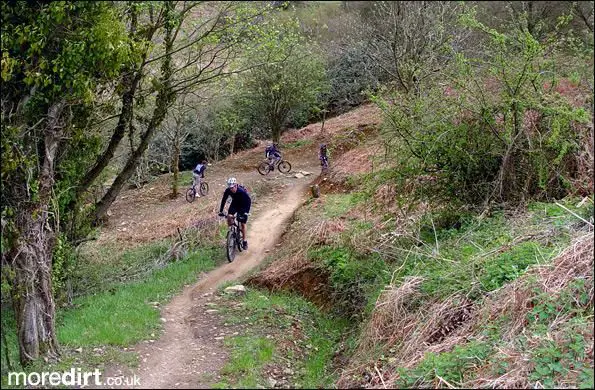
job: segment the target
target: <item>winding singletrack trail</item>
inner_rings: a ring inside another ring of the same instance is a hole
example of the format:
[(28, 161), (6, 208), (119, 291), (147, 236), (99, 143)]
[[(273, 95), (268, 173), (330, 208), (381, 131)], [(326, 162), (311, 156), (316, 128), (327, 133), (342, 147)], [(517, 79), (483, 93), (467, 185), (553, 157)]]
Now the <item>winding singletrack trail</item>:
[[(230, 325), (222, 323), (215, 307), (219, 297), (213, 293), (222, 283), (239, 279), (262, 262), (280, 238), (293, 214), (309, 196), (308, 191), (311, 183), (317, 179), (320, 167), (317, 155), (318, 142), (322, 142), (326, 137), (319, 133), (320, 124), (314, 124), (286, 136), (287, 143), (306, 138), (313, 141), (309, 146), (287, 151), (283, 156), (293, 164), (291, 173), (285, 176), (276, 171), (264, 177), (257, 173), (255, 167), (262, 158), (263, 145), (237, 154), (207, 170), (207, 180), (211, 186), (209, 196), (189, 204), (182, 198), (170, 200), (158, 194), (167, 193), (168, 181), (156, 181), (147, 190), (123, 195), (114, 203), (109, 225), (95, 245), (115, 242), (127, 246), (151, 241), (172, 233), (175, 229), (190, 226), (197, 217), (217, 214), (226, 177), (236, 176), (241, 184), (270, 186), (274, 191), (257, 199), (253, 204), (247, 230), (249, 249), (237, 255), (233, 263), (227, 263), (201, 276), (195, 284), (188, 286), (161, 309), (163, 331), (159, 339), (142, 342), (127, 350), (138, 353), (140, 361), (139, 367), (135, 369), (117, 365), (107, 367), (104, 373), (106, 377), (130, 377), (135, 374), (140, 380), (140, 388), (208, 388), (218, 382), (220, 370), (228, 360), (228, 352), (223, 343), (224, 337), (242, 334), (246, 325)], [(375, 123), (378, 113), (372, 106), (367, 106), (328, 121), (327, 128), (332, 132), (342, 131), (346, 126)], [(295, 172), (309, 171), (314, 175), (297, 178)], [(117, 388), (134, 388), (134, 386), (120, 386)]]
[[(200, 277), (196, 284), (185, 287), (183, 291), (162, 308), (163, 333), (159, 339), (137, 344), (132, 350), (138, 353), (140, 358), (140, 366), (134, 370), (124, 367), (108, 367), (104, 375), (114, 377), (136, 375), (140, 380), (140, 388), (207, 388), (217, 381), (217, 375), (228, 359), (227, 352), (223, 345), (223, 336), (242, 333), (241, 326), (233, 328), (222, 324), (212, 305), (219, 298), (213, 293), (219, 285), (228, 281), (239, 279), (263, 260), (279, 239), (293, 214), (307, 198), (310, 184), (317, 176), (296, 179), (279, 174), (276, 186), (281, 189), (259, 201), (259, 206), (248, 222), (248, 234), (249, 249), (236, 255), (234, 262), (225, 264)], [(318, 167), (309, 164), (308, 169), (315, 172)], [(133, 386), (118, 388), (134, 388)]]
[[(283, 226), (291, 217), (293, 213), (303, 202), (304, 192), (309, 186), (308, 182), (302, 181), (281, 193), (283, 199), (259, 215), (248, 227), (249, 250), (237, 255), (233, 263), (228, 263), (210, 272), (200, 279), (195, 285), (187, 287), (165, 307), (162, 313), (166, 319), (163, 336), (156, 342), (139, 351), (141, 356), (149, 355), (141, 364), (136, 373), (140, 378), (140, 382), (143, 388), (199, 388), (208, 385), (202, 381), (221, 369), (226, 359), (221, 340), (215, 340), (216, 335), (209, 332), (213, 327), (212, 322), (216, 319), (202, 316), (197, 312), (208, 301), (216, 287), (225, 282), (237, 279), (261, 262), (265, 257), (265, 251), (272, 248), (284, 230)], [(198, 358), (205, 355), (204, 361)]]

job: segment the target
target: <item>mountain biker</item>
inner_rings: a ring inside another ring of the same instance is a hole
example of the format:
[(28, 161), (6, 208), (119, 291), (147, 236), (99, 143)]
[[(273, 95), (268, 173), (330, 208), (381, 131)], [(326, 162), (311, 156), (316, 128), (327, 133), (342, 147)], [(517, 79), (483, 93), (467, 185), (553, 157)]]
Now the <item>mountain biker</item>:
[(327, 146), (327, 145), (323, 143), (323, 144), (320, 145), (319, 152), (319, 159), (321, 163), (321, 167), (322, 165), (324, 167), (326, 162), (326, 167), (328, 167), (328, 161), (330, 152), (328, 151)]
[(207, 165), (207, 161), (204, 159), (198, 164), (197, 164), (193, 171), (193, 182), (192, 186), (195, 190), (196, 197), (200, 197), (199, 191), (200, 187), (201, 179), (204, 179), (204, 173), (206, 169)]
[(281, 155), (277, 143), (269, 143), (265, 149), (265, 158), (269, 160), (269, 164), (273, 164), (277, 162), (277, 161), (281, 159)]
[(225, 216), (223, 211), (227, 198), (231, 196), (232, 201), (228, 209), (228, 213), (227, 222), (230, 227), (233, 223), (234, 215), (238, 212), (238, 222), (240, 222), (240, 227), (244, 239), (242, 244), (245, 251), (248, 247), (248, 243), (246, 240), (246, 226), (251, 204), (251, 199), (246, 188), (238, 184), (236, 178), (230, 177), (227, 181), (228, 188), (224, 191), (218, 216)]

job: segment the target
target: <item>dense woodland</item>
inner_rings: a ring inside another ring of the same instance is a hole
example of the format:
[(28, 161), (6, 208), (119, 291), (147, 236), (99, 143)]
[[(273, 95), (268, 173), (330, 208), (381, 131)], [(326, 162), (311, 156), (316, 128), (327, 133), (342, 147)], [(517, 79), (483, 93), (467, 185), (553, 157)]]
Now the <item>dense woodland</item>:
[[(478, 214), (500, 208), (514, 209), (531, 201), (551, 202), (570, 196), (593, 195), (593, 1), (452, 2), (448, 1), (228, 2), (162, 1), (76, 2), (2, 1), (1, 181), (2, 225), (2, 310), (14, 315), (21, 366), (27, 366), (41, 358), (55, 362), (61, 353), (56, 334), (56, 307), (76, 263), (76, 249), (107, 221), (109, 208), (124, 189), (138, 187), (165, 173), (171, 175), (171, 198), (178, 197), (180, 172), (191, 169), (202, 158), (215, 163), (264, 139), (278, 140), (286, 131), (333, 118), (366, 103), (374, 103), (382, 111), (382, 157), (389, 167), (382, 179), (411, 191), (395, 194), (395, 200), (403, 209), (420, 200), (443, 203)], [(430, 182), (430, 186), (410, 185), (419, 180)]]

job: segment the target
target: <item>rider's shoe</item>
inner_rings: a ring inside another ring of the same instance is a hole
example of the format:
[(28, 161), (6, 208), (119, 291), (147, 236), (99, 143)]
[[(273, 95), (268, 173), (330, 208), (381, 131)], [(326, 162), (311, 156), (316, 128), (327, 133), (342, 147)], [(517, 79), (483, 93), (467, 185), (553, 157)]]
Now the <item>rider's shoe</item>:
[(200, 196), (200, 194), (196, 193), (195, 197), (199, 198)]
[(247, 250), (248, 248), (248, 242), (244, 240), (243, 242), (243, 246), (242, 244), (244, 250)]

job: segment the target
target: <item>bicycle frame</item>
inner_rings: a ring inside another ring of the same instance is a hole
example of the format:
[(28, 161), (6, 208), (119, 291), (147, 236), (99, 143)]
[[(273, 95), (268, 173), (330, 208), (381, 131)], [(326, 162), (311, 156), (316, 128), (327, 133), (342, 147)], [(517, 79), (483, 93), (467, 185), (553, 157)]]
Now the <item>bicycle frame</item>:
[[(230, 262), (234, 261), (236, 248), (240, 253), (243, 249), (243, 238), (239, 220), (238, 219), (238, 213), (234, 217), (233, 223), (229, 227), (226, 242), (226, 249), (228, 261)], [(233, 238), (233, 243), (229, 243), (231, 238)], [(229, 214), (225, 214), (225, 218), (228, 218)]]

